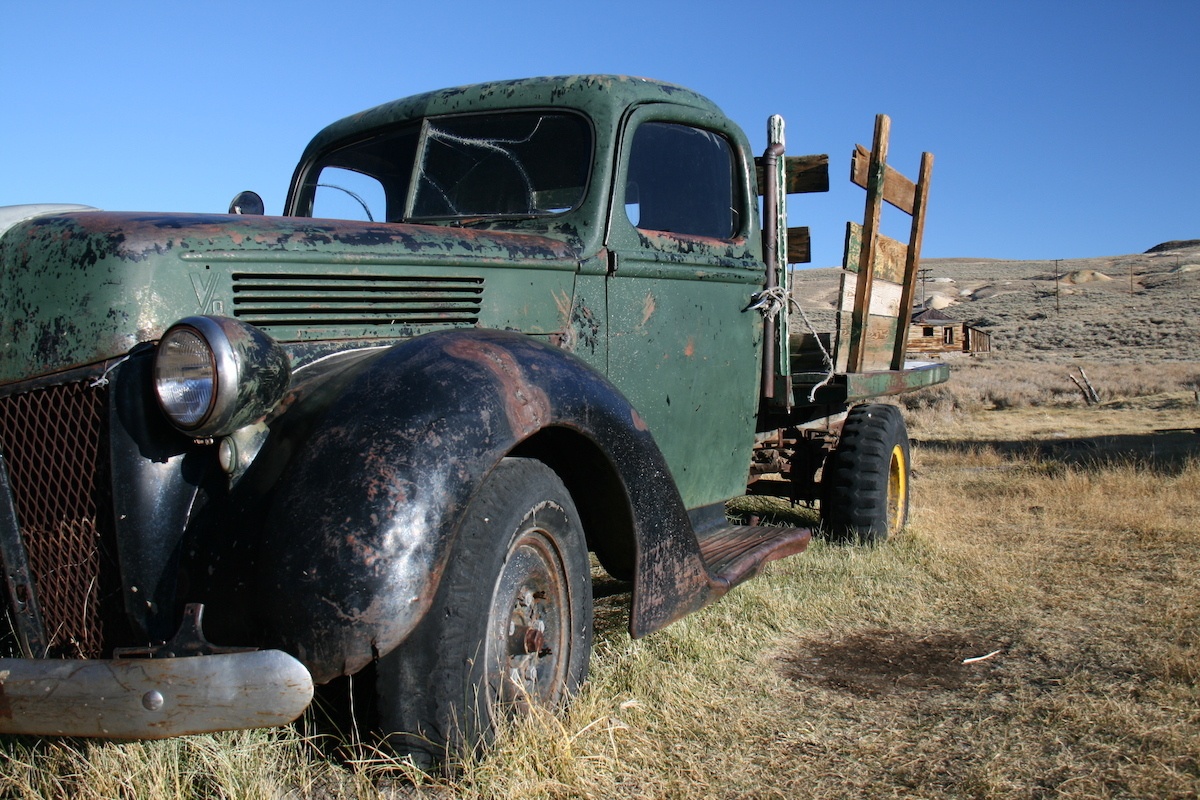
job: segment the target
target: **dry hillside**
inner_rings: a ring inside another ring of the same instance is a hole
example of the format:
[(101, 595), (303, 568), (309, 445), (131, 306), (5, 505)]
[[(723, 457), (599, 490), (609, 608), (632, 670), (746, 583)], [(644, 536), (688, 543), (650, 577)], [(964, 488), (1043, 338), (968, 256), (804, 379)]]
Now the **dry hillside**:
[[(1200, 239), (1165, 243), (1141, 254), (1055, 261), (1012, 261), (963, 258), (922, 259), (921, 266), (928, 271), (916, 299), (943, 309), (945, 313), (991, 333), (995, 359), (1062, 361), (1075, 358), (1108, 361), (1200, 361), (1200, 336), (1195, 334), (1196, 309), (1200, 304)], [(826, 268), (795, 271), (792, 293), (816, 329), (831, 330), (840, 269)]]

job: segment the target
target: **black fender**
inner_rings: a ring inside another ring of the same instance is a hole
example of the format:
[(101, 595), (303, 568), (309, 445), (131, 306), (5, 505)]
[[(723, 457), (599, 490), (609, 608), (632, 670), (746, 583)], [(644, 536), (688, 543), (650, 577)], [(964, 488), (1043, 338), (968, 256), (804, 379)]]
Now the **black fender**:
[[(273, 490), (255, 561), (253, 605), (272, 645), (296, 654), (320, 682), (357, 671), (401, 642), (428, 609), (451, 551), (461, 516), (481, 481), (510, 452), (540, 456), (562, 471), (584, 514), (618, 528), (624, 520), (636, 551), (635, 596), (630, 625), (636, 636), (655, 630), (708, 602), (714, 595), (688, 516), (661, 452), (640, 416), (615, 387), (581, 360), (540, 340), (519, 333), (474, 329), (439, 332), (418, 337), (364, 358), (327, 394), (319, 421), (311, 408), (303, 412), (313, 428), (295, 447)], [(590, 456), (602, 462), (591, 465), (619, 483), (619, 497), (590, 498), (586, 472), (576, 461)], [(591, 530), (589, 540), (621, 535), (621, 531)], [(571, 442), (579, 452), (563, 452)]]

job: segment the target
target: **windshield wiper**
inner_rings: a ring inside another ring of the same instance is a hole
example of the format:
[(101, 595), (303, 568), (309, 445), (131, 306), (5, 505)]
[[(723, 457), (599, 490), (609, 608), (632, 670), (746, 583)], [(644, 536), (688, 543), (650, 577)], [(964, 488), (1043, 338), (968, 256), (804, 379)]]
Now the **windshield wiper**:
[(431, 217), (409, 218), (404, 221), (415, 224), (443, 222), (452, 227), (471, 227), (476, 225), (500, 221), (517, 221), (543, 218), (556, 216), (556, 212), (541, 212), (531, 213), (505, 213), (452, 217)]

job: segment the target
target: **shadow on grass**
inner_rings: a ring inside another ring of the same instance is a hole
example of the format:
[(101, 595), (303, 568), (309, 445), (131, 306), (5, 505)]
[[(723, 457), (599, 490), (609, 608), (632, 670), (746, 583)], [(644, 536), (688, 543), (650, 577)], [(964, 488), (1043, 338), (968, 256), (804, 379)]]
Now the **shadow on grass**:
[(1085, 467), (1131, 465), (1166, 476), (1179, 475), (1189, 464), (1200, 460), (1200, 429), (1187, 428), (1143, 434), (1124, 434), (1042, 440), (920, 440), (919, 448), (933, 452), (966, 453), (987, 449), (1006, 457), (1021, 457), (1056, 462), (1066, 466)]
[(795, 651), (783, 657), (784, 674), (797, 683), (819, 685), (861, 697), (905, 692), (959, 689), (990, 673), (996, 663), (990, 659), (1012, 648), (1012, 639), (970, 631), (949, 631), (917, 632), (871, 628), (852, 632), (840, 637), (816, 636), (800, 642)]

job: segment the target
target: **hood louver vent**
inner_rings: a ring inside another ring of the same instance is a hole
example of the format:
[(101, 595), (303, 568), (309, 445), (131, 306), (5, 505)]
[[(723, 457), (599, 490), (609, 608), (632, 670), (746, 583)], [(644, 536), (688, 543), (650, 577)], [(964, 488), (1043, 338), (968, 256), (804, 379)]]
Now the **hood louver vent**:
[(331, 326), (462, 324), (471, 325), (478, 321), (483, 291), (483, 279), (472, 277), (436, 277), (349, 275), (255, 274), (235, 273), (233, 277), (234, 317), (261, 327), (280, 326), (298, 327)]

